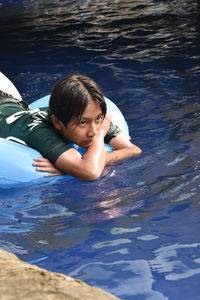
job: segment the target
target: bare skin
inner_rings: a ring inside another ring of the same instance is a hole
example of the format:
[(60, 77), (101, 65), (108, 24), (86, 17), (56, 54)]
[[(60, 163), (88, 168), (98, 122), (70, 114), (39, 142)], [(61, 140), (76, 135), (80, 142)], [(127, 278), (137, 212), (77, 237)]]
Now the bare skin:
[(141, 150), (140, 148), (130, 142), (128, 138), (122, 133), (111, 140), (110, 144), (115, 150), (110, 153), (105, 153), (104, 138), (108, 131), (110, 126), (111, 117), (108, 114), (102, 121), (102, 113), (99, 104), (91, 101), (86, 108), (78, 125), (75, 125), (73, 120), (71, 120), (67, 127), (52, 114), (52, 121), (55, 127), (58, 131), (72, 142), (82, 147), (86, 147), (87, 150), (83, 156), (76, 150), (72, 148), (60, 155), (54, 166), (48, 159), (42, 158), (35, 158), (35, 162), (33, 164), (38, 171), (47, 172), (51, 172), (50, 176), (55, 175), (69, 174), (77, 178), (85, 180), (93, 180), (99, 178), (105, 166), (114, 164), (120, 161), (140, 154)]

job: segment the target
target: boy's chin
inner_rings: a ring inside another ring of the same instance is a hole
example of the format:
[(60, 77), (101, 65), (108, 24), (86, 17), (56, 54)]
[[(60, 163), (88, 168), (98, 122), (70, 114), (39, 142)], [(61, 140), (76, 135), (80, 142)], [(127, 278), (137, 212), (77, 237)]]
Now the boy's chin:
[(79, 146), (85, 148), (87, 148), (92, 145), (92, 141), (88, 142), (89, 141), (87, 141), (77, 144)]

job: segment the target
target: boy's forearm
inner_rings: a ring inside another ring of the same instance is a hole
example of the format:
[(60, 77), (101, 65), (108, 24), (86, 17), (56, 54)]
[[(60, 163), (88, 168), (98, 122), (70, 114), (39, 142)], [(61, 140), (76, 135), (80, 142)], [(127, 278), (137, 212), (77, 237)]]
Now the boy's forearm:
[(89, 169), (89, 171), (93, 174), (95, 174), (93, 176), (97, 178), (100, 176), (105, 166), (106, 160), (106, 156), (103, 137), (99, 136), (97, 137), (95, 137), (95, 139), (91, 146), (90, 146), (82, 157), (82, 161), (84, 166), (85, 164), (85, 168)]
[(139, 155), (142, 152), (140, 148), (135, 145), (131, 145), (130, 147), (122, 148), (123, 149), (114, 150), (113, 152), (107, 153), (106, 154), (106, 160), (105, 165), (111, 165), (119, 162), (125, 159)]

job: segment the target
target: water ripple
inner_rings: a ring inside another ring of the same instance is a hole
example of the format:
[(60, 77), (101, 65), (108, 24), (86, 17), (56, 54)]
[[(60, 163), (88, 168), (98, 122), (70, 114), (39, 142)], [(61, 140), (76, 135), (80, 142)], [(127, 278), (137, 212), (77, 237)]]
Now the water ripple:
[(200, 274), (200, 268), (196, 264), (195, 259), (197, 254), (199, 256), (200, 243), (185, 244), (181, 244), (177, 243), (167, 246), (163, 246), (155, 251), (154, 250), (155, 258), (151, 262), (152, 269), (156, 272), (163, 274), (166, 280), (178, 280), (190, 277), (196, 274)]

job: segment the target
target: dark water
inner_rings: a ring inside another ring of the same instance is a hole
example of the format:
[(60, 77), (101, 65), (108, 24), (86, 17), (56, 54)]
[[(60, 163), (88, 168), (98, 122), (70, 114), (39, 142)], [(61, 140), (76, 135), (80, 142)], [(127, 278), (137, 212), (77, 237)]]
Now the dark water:
[(52, 180), (50, 184), (9, 189), (0, 189), (0, 222), (1, 226), (0, 247), (15, 253), (22, 259), (53, 271), (61, 272), (81, 279), (92, 285), (100, 287), (126, 300), (145, 299), (199, 300), (199, 288), (200, 273), (200, 198), (200, 150), (199, 132), (200, 116), (200, 15), (198, 1), (181, 0), (111, 1), (61, 1), (11, 0), (0, 2), (0, 70), (14, 82), (22, 95), (29, 103), (49, 93), (54, 83), (66, 74), (77, 71), (89, 75), (98, 82), (105, 94), (117, 104), (127, 119), (132, 140), (144, 150), (142, 156), (128, 160), (107, 170), (107, 175), (94, 182), (83, 182), (78, 180), (57, 182)]

